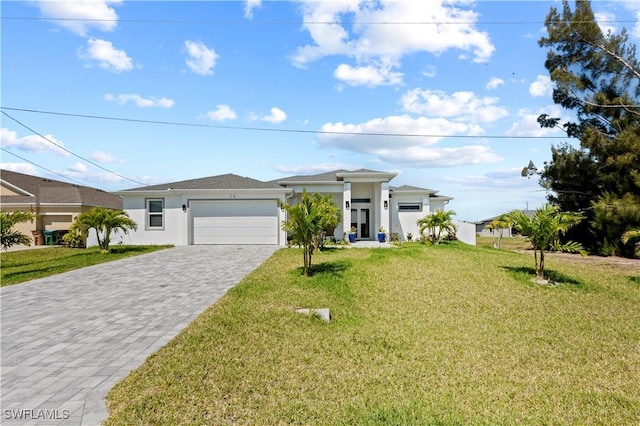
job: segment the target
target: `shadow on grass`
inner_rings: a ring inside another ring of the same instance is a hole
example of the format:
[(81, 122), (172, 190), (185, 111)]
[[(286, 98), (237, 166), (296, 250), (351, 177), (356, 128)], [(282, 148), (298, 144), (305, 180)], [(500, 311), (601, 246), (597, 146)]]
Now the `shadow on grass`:
[[(334, 261), (324, 262), (316, 264), (312, 264), (310, 274), (311, 272), (311, 277), (332, 276), (332, 277), (341, 278), (345, 271), (351, 266), (351, 262), (344, 260), (338, 260)], [(300, 267), (295, 269), (301, 276), (303, 273), (303, 269), (304, 268)]]
[[(582, 281), (553, 270), (549, 270), (545, 269), (544, 274), (545, 278), (556, 285), (566, 284), (580, 288), (584, 288), (584, 282)], [(516, 279), (523, 282), (530, 283), (533, 278), (535, 278), (535, 269), (530, 267), (522, 267), (502, 266), (502, 268), (511, 274)]]
[(640, 285), (640, 276), (630, 276), (628, 277), (631, 282), (635, 284)]

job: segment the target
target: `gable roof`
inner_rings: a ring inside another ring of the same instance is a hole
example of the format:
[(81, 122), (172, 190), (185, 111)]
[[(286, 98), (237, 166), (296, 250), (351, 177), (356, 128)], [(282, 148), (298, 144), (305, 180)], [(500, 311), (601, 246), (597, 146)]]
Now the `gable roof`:
[(99, 189), (21, 173), (7, 170), (0, 170), (0, 181), (9, 188), (24, 195), (0, 195), (0, 204), (63, 204), (80, 205), (93, 207), (97, 206), (116, 209), (122, 209), (123, 205), (122, 199), (114, 195)]
[(360, 169), (352, 171), (343, 169), (338, 169), (338, 170), (312, 175), (298, 175), (274, 180), (273, 182), (284, 184), (291, 183), (308, 183), (312, 182), (321, 183), (340, 182), (344, 180), (344, 174), (353, 177), (359, 175), (359, 174), (364, 176), (379, 175), (385, 176), (390, 179), (396, 175), (391, 173), (366, 169)]
[(161, 184), (130, 189), (122, 192), (133, 191), (152, 191), (176, 189), (178, 190), (189, 189), (249, 189), (272, 188), (281, 188), (274, 182), (265, 182), (254, 179), (233, 174), (223, 174), (214, 176)]

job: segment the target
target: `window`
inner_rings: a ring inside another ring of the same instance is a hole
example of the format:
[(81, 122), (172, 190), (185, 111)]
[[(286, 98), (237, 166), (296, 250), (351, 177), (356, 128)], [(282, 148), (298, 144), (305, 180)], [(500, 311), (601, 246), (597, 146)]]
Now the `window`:
[(416, 203), (414, 204), (399, 204), (398, 207), (398, 211), (403, 212), (421, 212), (422, 210), (422, 204)]
[(164, 226), (164, 199), (147, 199), (147, 227), (154, 229), (162, 229)]

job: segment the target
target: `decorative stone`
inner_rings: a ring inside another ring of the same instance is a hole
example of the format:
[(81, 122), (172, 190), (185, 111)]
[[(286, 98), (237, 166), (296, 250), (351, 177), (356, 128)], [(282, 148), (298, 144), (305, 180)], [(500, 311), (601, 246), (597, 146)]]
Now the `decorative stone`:
[(331, 317), (330, 310), (329, 308), (325, 308), (313, 309), (304, 308), (302, 309), (297, 309), (296, 312), (299, 313), (308, 315), (312, 316), (316, 316), (321, 319), (327, 322), (331, 322)]

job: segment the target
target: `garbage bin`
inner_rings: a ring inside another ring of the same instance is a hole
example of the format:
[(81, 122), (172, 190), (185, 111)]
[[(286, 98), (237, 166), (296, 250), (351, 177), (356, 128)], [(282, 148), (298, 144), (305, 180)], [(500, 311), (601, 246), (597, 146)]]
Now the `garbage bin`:
[(54, 235), (53, 231), (44, 230), (42, 233), (44, 237), (45, 245), (54, 245)]
[(44, 245), (44, 241), (42, 232), (40, 231), (32, 231), (32, 232), (34, 239), (34, 245)]

